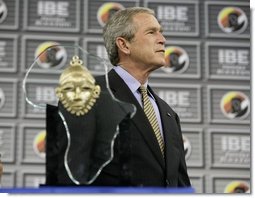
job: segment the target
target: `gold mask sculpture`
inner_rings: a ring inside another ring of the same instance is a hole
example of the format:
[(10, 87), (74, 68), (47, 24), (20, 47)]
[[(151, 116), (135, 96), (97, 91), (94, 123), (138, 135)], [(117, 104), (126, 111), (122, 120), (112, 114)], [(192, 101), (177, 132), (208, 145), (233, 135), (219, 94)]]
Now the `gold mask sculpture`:
[(96, 101), (100, 94), (101, 89), (99, 85), (95, 85), (95, 79), (86, 68), (82, 65), (83, 63), (78, 56), (74, 56), (70, 62), (70, 65), (62, 73), (59, 80), (59, 84), (56, 90), (56, 94), (60, 101), (69, 113), (79, 116), (86, 114), (92, 107)]

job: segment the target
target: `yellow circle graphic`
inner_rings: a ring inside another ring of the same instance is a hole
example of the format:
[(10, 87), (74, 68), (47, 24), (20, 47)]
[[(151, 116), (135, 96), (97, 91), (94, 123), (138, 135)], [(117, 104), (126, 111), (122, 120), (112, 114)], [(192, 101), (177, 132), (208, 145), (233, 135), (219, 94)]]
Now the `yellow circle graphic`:
[(176, 46), (170, 46), (165, 48), (165, 55), (166, 65), (161, 69), (167, 73), (182, 73), (187, 70), (187, 69), (189, 66), (189, 57), (187, 53), (183, 48)]
[(97, 15), (97, 19), (100, 25), (103, 27), (114, 13), (125, 8), (122, 4), (114, 2), (110, 2), (102, 4), (100, 8), (98, 10)]
[(218, 24), (222, 31), (226, 33), (242, 33), (247, 27), (248, 23), (248, 19), (246, 15), (243, 10), (237, 7), (225, 7), (219, 12), (218, 17)]
[(64, 47), (59, 44), (60, 43), (50, 41), (46, 41), (48, 42), (41, 43), (37, 48), (35, 52), (35, 57), (39, 66), (40, 67), (44, 69), (50, 69), (52, 68), (57, 69), (62, 67), (66, 64), (67, 58), (67, 53)]
[(248, 193), (250, 192), (250, 188), (248, 183), (243, 181), (233, 181), (229, 183), (225, 188), (224, 193)]
[(44, 158), (45, 158), (46, 146), (46, 132), (45, 130), (40, 132), (35, 136), (33, 143), (33, 147), (34, 151), (39, 157)]
[(244, 93), (237, 91), (232, 91), (228, 92), (222, 97), (220, 106), (221, 108), (222, 113), (228, 118), (231, 119), (240, 118), (244, 118), (249, 114), (250, 110), (250, 104), (249, 99)]

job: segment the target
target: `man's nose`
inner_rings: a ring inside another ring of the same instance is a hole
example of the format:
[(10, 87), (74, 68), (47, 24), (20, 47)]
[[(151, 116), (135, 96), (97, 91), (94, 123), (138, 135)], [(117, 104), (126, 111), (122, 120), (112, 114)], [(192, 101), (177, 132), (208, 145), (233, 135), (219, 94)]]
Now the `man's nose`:
[(160, 37), (159, 42), (160, 44), (165, 45), (166, 40), (162, 33), (160, 33)]

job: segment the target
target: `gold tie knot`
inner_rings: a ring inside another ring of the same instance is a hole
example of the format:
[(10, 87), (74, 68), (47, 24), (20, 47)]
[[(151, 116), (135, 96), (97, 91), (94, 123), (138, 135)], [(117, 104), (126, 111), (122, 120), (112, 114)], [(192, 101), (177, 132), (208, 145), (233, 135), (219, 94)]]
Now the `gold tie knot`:
[(147, 88), (145, 86), (141, 85), (139, 88), (139, 91), (143, 94), (147, 94)]

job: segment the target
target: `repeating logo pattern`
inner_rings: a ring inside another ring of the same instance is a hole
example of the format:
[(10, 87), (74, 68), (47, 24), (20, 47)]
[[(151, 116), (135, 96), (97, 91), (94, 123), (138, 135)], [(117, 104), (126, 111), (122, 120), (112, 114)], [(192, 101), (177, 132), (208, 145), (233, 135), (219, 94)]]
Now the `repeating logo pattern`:
[(47, 69), (56, 68), (54, 69), (60, 68), (64, 66), (67, 60), (67, 53), (64, 47), (62, 46), (60, 46), (60, 44), (56, 42), (49, 41), (47, 42), (41, 43), (37, 48), (35, 52), (35, 57), (37, 60), (38, 65), (43, 69)]
[(187, 53), (183, 48), (176, 46), (169, 46), (171, 47), (166, 47), (165, 52), (165, 57), (166, 63), (165, 67), (161, 68), (166, 72), (169, 73), (182, 73), (188, 68), (189, 64), (189, 57)]
[(100, 8), (99, 8), (97, 13), (97, 17), (99, 24), (103, 27), (110, 18), (116, 11), (124, 9), (124, 6), (122, 4), (113, 2), (110, 2), (102, 4)]
[(224, 115), (228, 118), (230, 119), (241, 118), (245, 118), (248, 114), (250, 111), (250, 104), (249, 99), (244, 93), (236, 91), (231, 91), (229, 92), (228, 92), (222, 97), (220, 107), (221, 105), (221, 110)]
[(33, 148), (35, 153), (41, 158), (45, 158), (46, 146), (45, 148), (46, 138), (46, 131), (44, 130), (45, 131), (40, 131), (35, 137), (33, 143)]
[(227, 185), (225, 188), (224, 193), (248, 193), (250, 192), (250, 188), (248, 183), (243, 181), (233, 181), (228, 184)]
[(222, 31), (226, 33), (241, 33), (247, 28), (248, 20), (246, 15), (243, 10), (237, 7), (225, 7), (219, 12), (218, 17), (218, 24)]

